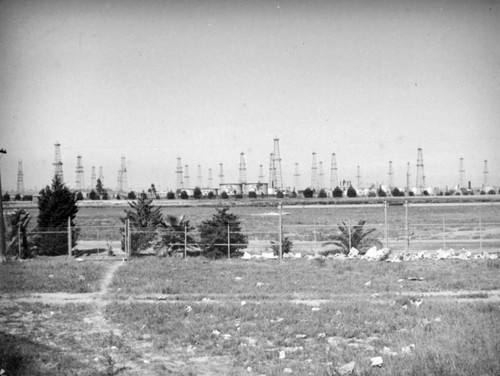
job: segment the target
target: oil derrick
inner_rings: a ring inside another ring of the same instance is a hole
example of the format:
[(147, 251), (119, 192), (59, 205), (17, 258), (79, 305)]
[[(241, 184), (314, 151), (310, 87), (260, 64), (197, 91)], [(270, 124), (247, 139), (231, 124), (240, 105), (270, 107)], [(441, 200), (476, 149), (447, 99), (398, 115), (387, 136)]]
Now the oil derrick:
[(459, 161), (459, 169), (458, 174), (459, 172), (458, 187), (459, 189), (464, 187), (464, 174), (465, 176), (464, 162), (462, 156)]
[(338, 188), (338, 181), (337, 166), (336, 157), (335, 153), (332, 153), (331, 164), (330, 186), (330, 189), (333, 191), (337, 186)]
[(393, 190), (392, 189), (394, 185), (394, 177), (393, 170), (392, 161), (389, 161), (388, 178), (388, 186), (389, 190)]
[(489, 183), (488, 174), (489, 174), (488, 167), (488, 161), (486, 160), (484, 160), (483, 178), (483, 186), (486, 187), (487, 187)]
[(323, 189), (324, 187), (324, 178), (323, 163), (321, 160), (319, 163), (318, 184), (318, 188), (320, 189)]
[(269, 173), (269, 188), (275, 188), (275, 172), (276, 172), (274, 164), (274, 153), (270, 153)]
[(299, 165), (296, 161), (295, 165), (294, 178), (294, 190), (296, 190), (298, 191), (300, 187), (300, 176), (299, 169)]
[(247, 182), (246, 175), (246, 166), (245, 164), (244, 153), (240, 153), (239, 172), (239, 183), (245, 184)]
[(411, 188), (410, 187), (410, 162), (407, 162), (407, 166), (406, 183), (405, 192), (406, 196), (408, 196)]
[(318, 179), (318, 170), (316, 157), (316, 153), (314, 151), (312, 154), (311, 179), (311, 187), (312, 189), (317, 191), (318, 189), (319, 184)]
[(220, 167), (219, 174), (219, 180), (220, 184), (224, 184), (224, 176), (223, 167), (223, 163), (220, 163), (219, 166)]
[(22, 196), (24, 195), (24, 176), (23, 171), (22, 160), (19, 160), (18, 162), (18, 166), (17, 185), (17, 193)]
[(119, 171), (118, 170), (117, 192), (127, 192), (128, 190), (128, 181), (126, 165), (125, 158), (123, 155), (121, 158), (121, 167)]
[(261, 163), (259, 166), (259, 170), (258, 183), (263, 183), (264, 177), (263, 170), (263, 166)]
[(53, 164), (55, 168), (54, 173), (55, 176), (59, 177), (60, 180), (63, 181), (63, 173), (62, 166), (63, 164), (61, 159), (60, 144), (56, 141), (55, 148), (55, 160)]
[(96, 173), (95, 166), (92, 166), (91, 177), (91, 184), (90, 188), (93, 189), (96, 187), (97, 183)]
[(189, 188), (191, 187), (190, 184), (189, 167), (188, 165), (183, 166), (185, 167), (184, 174), (184, 178), (185, 188)]
[(425, 183), (424, 166), (422, 153), (422, 149), (418, 148), (417, 168), (416, 179), (416, 187), (418, 191), (419, 189), (419, 193), (422, 193), (425, 188)]
[(357, 176), (356, 174), (357, 182), (357, 188), (360, 189), (361, 189), (361, 180), (360, 167), (361, 166), (357, 165)]
[(197, 181), (197, 185), (200, 189), (202, 186), (202, 172), (201, 165), (198, 165), (198, 170)]
[(100, 166), (99, 169), (99, 178), (98, 178), (101, 182), (101, 183), (104, 188), (104, 179), (103, 170), (103, 166)]
[(281, 161), (279, 147), (279, 140), (278, 138), (274, 138), (274, 147), (273, 158), (274, 180), (274, 187), (280, 190), (284, 189), (283, 188), (282, 172), (281, 165)]
[(183, 171), (181, 163), (181, 158), (177, 158), (176, 177), (176, 190), (181, 190), (184, 188), (183, 177)]
[(212, 188), (213, 183), (212, 170), (210, 167), (208, 170), (208, 188)]
[(76, 172), (76, 177), (75, 182), (76, 190), (81, 191), (84, 189), (83, 172), (82, 158), (81, 156), (77, 156), (77, 162), (76, 169), (75, 174)]

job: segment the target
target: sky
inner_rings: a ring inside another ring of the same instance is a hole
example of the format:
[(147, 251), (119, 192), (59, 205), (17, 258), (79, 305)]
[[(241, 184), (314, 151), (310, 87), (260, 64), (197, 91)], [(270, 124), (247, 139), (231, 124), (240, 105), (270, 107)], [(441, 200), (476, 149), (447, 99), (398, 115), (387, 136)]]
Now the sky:
[(177, 158), (189, 168), (191, 186), (196, 184), (200, 164), (204, 186), (211, 167), (214, 183), (218, 183), (219, 163), (223, 163), (225, 182), (238, 182), (240, 153), (244, 153), (247, 180), (257, 182), (261, 164), (267, 182), (270, 153), (274, 150), (274, 138), (278, 138), (284, 185), (292, 187), (298, 162), (299, 188), (311, 186), (312, 152), (323, 165), (325, 185), (329, 185), (332, 152), (336, 155), (338, 179), (355, 181), (359, 165), (361, 185), (388, 183), (391, 160), (395, 185), (405, 187), (408, 162), (411, 182), (415, 184), (418, 147), (422, 149), (426, 186), (454, 186), (459, 182), (460, 158), (463, 158), (464, 179), (479, 187), (483, 182), (484, 160), (488, 160), (488, 184), (500, 186), (500, 2), (483, 0), (455, 1), (252, 1), (226, 0), (198, 1), (0, 0), (0, 147), (8, 151), (1, 159), (2, 189), (16, 191), (19, 159), (22, 163), (25, 189), (40, 189), (50, 183), (54, 173), (55, 143), (59, 141), (65, 182), (71, 187), (75, 187), (77, 155), (82, 157), (85, 186), (90, 185), (91, 167), (103, 167), (105, 186), (115, 190), (122, 156), (126, 158), (128, 187), (135, 190), (147, 189), (153, 182), (159, 190), (175, 189)]

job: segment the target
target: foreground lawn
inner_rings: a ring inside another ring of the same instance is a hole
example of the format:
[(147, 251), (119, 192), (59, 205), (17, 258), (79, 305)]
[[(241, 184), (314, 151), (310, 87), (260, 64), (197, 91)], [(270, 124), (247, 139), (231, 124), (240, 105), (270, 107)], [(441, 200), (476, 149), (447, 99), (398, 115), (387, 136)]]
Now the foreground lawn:
[(99, 289), (99, 283), (106, 268), (105, 262), (78, 262), (73, 259), (69, 259), (65, 256), (58, 257), (40, 257), (35, 259), (22, 261), (11, 261), (5, 264), (0, 264), (0, 293), (34, 293), (57, 292), (79, 293), (94, 292)]
[[(127, 332), (135, 334), (138, 341), (147, 338), (153, 345), (153, 350), (161, 354), (178, 353), (180, 359), (197, 356), (211, 358), (229, 356), (235, 365), (242, 366), (249, 375), (281, 375), (290, 371), (296, 375), (335, 375), (340, 366), (354, 361), (357, 374), (370, 375), (500, 375), (500, 308), (491, 304), (436, 303), (406, 308), (399, 302), (395, 304), (367, 304), (365, 300), (355, 299), (350, 301), (336, 304), (327, 303), (316, 307), (301, 304), (265, 302), (255, 303), (196, 304), (187, 309), (185, 304), (115, 303), (107, 307), (107, 315)], [(384, 359), (382, 367), (370, 367), (370, 358), (380, 356)], [(220, 368), (220, 375), (236, 375), (231, 367)]]
[(487, 290), (500, 289), (500, 267), (485, 260), (474, 260), (466, 261), (454, 259), (437, 261), (428, 259), (399, 263), (371, 262), (363, 260), (288, 260), (281, 262), (274, 260), (230, 260), (210, 261), (203, 258), (181, 259), (153, 257), (133, 260), (119, 269), (111, 286), (112, 290), (125, 297), (131, 294), (158, 294), (173, 295), (169, 298), (184, 298), (193, 299), (193, 293), (201, 298), (219, 294), (237, 295), (241, 298), (258, 298), (263, 299), (279, 295), (286, 298), (332, 298), (336, 295), (411, 292), (429, 292), (447, 290)]

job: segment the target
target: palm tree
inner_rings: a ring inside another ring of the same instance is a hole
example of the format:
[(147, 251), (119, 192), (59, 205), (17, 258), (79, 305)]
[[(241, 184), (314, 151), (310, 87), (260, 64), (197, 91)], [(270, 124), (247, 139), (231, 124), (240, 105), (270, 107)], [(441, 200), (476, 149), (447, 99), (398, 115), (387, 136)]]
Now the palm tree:
[(193, 253), (194, 249), (195, 239), (189, 234), (193, 229), (188, 220), (185, 220), (184, 214), (179, 217), (172, 215), (167, 215), (166, 219), (164, 220), (156, 230), (156, 236), (153, 247), (158, 252), (166, 248), (166, 253), (170, 256), (176, 252), (184, 251), (185, 247), (189, 248), (189, 253)]
[[(363, 255), (369, 248), (373, 246), (381, 247), (382, 246), (381, 242), (377, 239), (375, 228), (369, 229), (365, 229), (364, 226), (366, 222), (365, 220), (360, 220), (357, 225), (351, 226), (347, 225), (344, 221), (338, 225), (339, 232), (334, 235), (329, 235), (327, 238), (328, 242), (322, 244), (324, 246), (331, 245), (335, 245), (339, 247), (341, 252), (345, 254), (348, 254), (351, 248), (356, 248)], [(336, 253), (335, 251), (326, 251), (325, 254)]]

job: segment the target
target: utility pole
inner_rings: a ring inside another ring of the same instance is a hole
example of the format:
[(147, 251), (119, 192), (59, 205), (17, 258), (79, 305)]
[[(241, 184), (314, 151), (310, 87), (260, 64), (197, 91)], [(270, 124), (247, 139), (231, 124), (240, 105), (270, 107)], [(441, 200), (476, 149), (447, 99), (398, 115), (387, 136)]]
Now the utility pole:
[[(5, 263), (7, 261), (6, 256), (6, 247), (5, 230), (5, 226), (3, 212), (3, 206), (2, 197), (3, 197), (1, 185), (1, 170), (0, 173), (0, 261), (1, 263)], [(0, 163), (1, 161), (1, 154), (6, 154), (6, 150), (4, 149), (0, 149)]]

